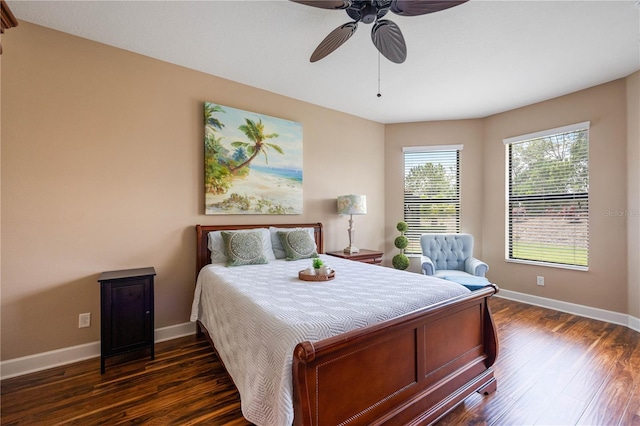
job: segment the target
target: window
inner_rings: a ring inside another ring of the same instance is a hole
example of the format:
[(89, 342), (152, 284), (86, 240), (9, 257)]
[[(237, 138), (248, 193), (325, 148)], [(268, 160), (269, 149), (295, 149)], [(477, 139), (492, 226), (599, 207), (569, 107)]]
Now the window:
[(409, 245), (405, 250), (406, 254), (421, 254), (420, 239), (421, 234), (429, 232), (446, 233), (459, 233), (460, 201), (459, 168), (459, 155), (462, 145), (454, 146), (408, 147), (403, 148), (404, 156), (404, 220), (408, 225), (408, 230), (405, 234), (409, 241)]
[(508, 197), (507, 220), (508, 226), (506, 254), (508, 260), (587, 270), (588, 264), (589, 221), (589, 161), (588, 157), (589, 122), (586, 122), (504, 140), (507, 152), (508, 170)]

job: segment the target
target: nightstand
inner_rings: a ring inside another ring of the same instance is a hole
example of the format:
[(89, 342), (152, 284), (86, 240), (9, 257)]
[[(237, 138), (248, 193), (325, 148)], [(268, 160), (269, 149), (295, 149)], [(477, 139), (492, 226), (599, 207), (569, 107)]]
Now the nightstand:
[(374, 264), (380, 264), (382, 260), (383, 252), (373, 250), (361, 249), (358, 253), (349, 254), (342, 251), (327, 252), (326, 254), (329, 255), (346, 259), (365, 263)]
[(105, 358), (127, 352), (150, 348), (151, 359), (154, 359), (154, 278), (156, 274), (153, 267), (103, 272), (98, 279), (101, 287), (101, 373), (105, 373)]

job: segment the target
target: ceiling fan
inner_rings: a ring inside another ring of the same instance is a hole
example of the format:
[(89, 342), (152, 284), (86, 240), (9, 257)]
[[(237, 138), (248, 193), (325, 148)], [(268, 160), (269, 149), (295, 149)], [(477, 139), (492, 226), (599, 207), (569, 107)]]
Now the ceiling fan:
[(310, 61), (315, 62), (330, 54), (348, 40), (355, 32), (359, 22), (373, 25), (371, 36), (374, 44), (381, 54), (394, 63), (401, 63), (405, 61), (407, 52), (404, 38), (398, 25), (391, 21), (383, 18), (389, 11), (402, 16), (414, 16), (438, 12), (464, 3), (469, 0), (370, 0), (366, 1), (350, 0), (290, 0), (294, 2), (323, 9), (343, 9), (353, 21), (343, 24), (328, 34), (311, 55)]

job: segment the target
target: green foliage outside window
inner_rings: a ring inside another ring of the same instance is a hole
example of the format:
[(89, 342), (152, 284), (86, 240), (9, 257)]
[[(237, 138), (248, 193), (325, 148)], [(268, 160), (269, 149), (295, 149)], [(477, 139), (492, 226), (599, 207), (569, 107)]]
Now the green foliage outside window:
[(459, 232), (459, 215), (460, 211), (459, 190), (459, 150), (450, 146), (441, 150), (428, 147), (423, 151), (411, 151), (405, 152), (404, 207), (404, 219), (408, 226), (406, 233), (409, 243), (405, 251), (406, 253), (417, 254), (421, 253), (420, 236), (424, 233), (430, 232), (451, 233)]
[(522, 140), (516, 140), (507, 144), (509, 164), (508, 215), (509, 235), (508, 248), (508, 259), (584, 267), (588, 266), (589, 216), (589, 156), (588, 123), (581, 123), (586, 126), (576, 125), (560, 130), (551, 130), (548, 135)]

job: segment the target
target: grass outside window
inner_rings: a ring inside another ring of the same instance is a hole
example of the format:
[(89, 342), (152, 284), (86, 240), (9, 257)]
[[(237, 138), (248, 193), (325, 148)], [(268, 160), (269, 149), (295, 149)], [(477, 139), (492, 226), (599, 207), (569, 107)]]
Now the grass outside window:
[(518, 260), (527, 260), (552, 263), (564, 265), (588, 266), (588, 249), (572, 246), (558, 245), (541, 243), (525, 242), (513, 242), (511, 249), (512, 249), (511, 259)]

